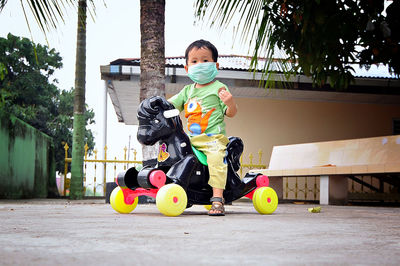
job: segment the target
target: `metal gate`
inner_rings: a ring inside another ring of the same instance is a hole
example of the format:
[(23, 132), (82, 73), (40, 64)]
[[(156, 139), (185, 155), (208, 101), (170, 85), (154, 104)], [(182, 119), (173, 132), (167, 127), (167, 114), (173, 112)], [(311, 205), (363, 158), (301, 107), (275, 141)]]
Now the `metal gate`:
[[(130, 167), (141, 166), (143, 161), (137, 160), (137, 154), (136, 150), (133, 150), (133, 160), (129, 160), (129, 152), (127, 146), (123, 150), (123, 154), (122, 159), (115, 157), (111, 159), (107, 157), (107, 146), (104, 147), (104, 159), (98, 159), (98, 151), (94, 149), (92, 157), (88, 155), (88, 147), (86, 143), (84, 148), (85, 152), (84, 159), (84, 175), (83, 179), (85, 194), (87, 196), (104, 196), (106, 188), (105, 183), (114, 181), (118, 173), (126, 170)], [(254, 158), (255, 156), (250, 152), (246, 159), (242, 156), (240, 160), (241, 164), (241, 167), (238, 174), (242, 177), (251, 169), (265, 169), (267, 165), (262, 163), (263, 152), (260, 149), (257, 154), (259, 158)], [(68, 144), (64, 144), (65, 156), (65, 162), (63, 179), (62, 186), (60, 190), (60, 194), (65, 195), (69, 195), (70, 179), (68, 172), (69, 164), (71, 163), (72, 159), (68, 157), (68, 152), (69, 148)], [(99, 177), (98, 170), (102, 168), (103, 175)]]

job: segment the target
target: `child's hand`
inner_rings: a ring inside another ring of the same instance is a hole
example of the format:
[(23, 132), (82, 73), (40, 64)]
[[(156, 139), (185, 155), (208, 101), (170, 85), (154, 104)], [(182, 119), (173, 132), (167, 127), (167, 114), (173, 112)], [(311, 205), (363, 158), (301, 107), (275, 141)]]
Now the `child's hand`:
[(234, 103), (233, 97), (231, 93), (226, 90), (226, 89), (222, 87), (222, 88), (219, 89), (219, 93), (218, 94), (220, 98), (228, 107), (233, 105)]
[(233, 117), (236, 115), (237, 111), (237, 107), (233, 97), (231, 93), (227, 91), (223, 86), (221, 89), (220, 87), (218, 94), (220, 98), (225, 104), (228, 107), (225, 113), (227, 117)]

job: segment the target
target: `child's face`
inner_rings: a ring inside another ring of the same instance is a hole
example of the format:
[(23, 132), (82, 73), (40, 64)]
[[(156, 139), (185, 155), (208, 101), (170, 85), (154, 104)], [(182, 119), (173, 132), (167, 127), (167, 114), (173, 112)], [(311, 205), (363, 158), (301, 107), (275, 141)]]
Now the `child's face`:
[[(208, 50), (210, 49), (204, 47), (198, 48), (196, 48), (196, 47), (189, 51), (188, 56), (187, 64), (185, 67), (186, 72), (188, 72), (188, 68), (199, 63), (212, 62), (214, 62), (211, 50)], [(219, 64), (217, 62), (217, 69), (219, 68)]]

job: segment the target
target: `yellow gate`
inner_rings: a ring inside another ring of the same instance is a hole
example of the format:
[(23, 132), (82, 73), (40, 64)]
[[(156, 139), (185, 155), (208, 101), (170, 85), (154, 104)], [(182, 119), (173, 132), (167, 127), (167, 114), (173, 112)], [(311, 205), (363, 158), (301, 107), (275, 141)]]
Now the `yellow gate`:
[[(128, 150), (125, 146), (124, 151), (123, 159), (118, 159), (115, 157), (112, 159), (107, 158), (107, 146), (104, 147), (104, 159), (98, 159), (98, 151), (96, 150), (93, 151), (95, 157), (88, 158), (88, 145), (86, 144), (84, 148), (85, 152), (84, 159), (84, 175), (83, 180), (85, 193), (86, 195), (87, 189), (93, 188), (93, 196), (101, 196), (105, 195), (107, 179), (107, 172), (110, 168), (110, 164), (111, 165), (113, 180), (117, 177), (118, 172), (122, 171), (126, 171), (130, 164), (134, 166), (141, 165), (143, 161), (138, 161), (136, 157), (137, 155), (136, 150), (133, 150), (134, 160), (127, 160), (127, 152)], [(68, 153), (69, 147), (67, 143), (64, 147), (65, 153), (64, 182), (63, 195), (69, 195), (70, 179), (71, 178), (67, 178), (68, 170), (68, 164), (70, 164), (73, 158), (68, 158)], [(104, 169), (103, 176), (99, 178), (103, 182), (98, 182), (97, 170), (99, 165)], [(102, 195), (96, 195), (98, 186), (102, 186)], [(88, 164), (92, 164), (93, 168), (88, 171)], [(92, 183), (86, 182), (89, 179)], [(88, 173), (91, 176), (88, 178)]]

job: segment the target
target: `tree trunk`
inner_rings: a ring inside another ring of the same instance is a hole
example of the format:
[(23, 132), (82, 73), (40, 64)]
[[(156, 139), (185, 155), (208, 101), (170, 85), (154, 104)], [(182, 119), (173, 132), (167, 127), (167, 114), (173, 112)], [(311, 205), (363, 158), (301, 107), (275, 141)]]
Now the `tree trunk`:
[(73, 133), (72, 163), (71, 164), (71, 176), (70, 199), (80, 199), (84, 197), (83, 180), (83, 170), (84, 148), (85, 124), (85, 87), (86, 65), (86, 16), (87, 0), (79, 0), (78, 14), (77, 35), (76, 61), (75, 76), (74, 110)]
[[(140, 3), (141, 11), (140, 20), (141, 42), (141, 54), (140, 69), (141, 73), (140, 78), (140, 101), (141, 101), (152, 96), (161, 96), (165, 97), (165, 40), (164, 36), (165, 16), (165, 0), (141, 0)], [(157, 158), (158, 149), (157, 145), (153, 146), (143, 146), (143, 161), (145, 162), (151, 159)]]

